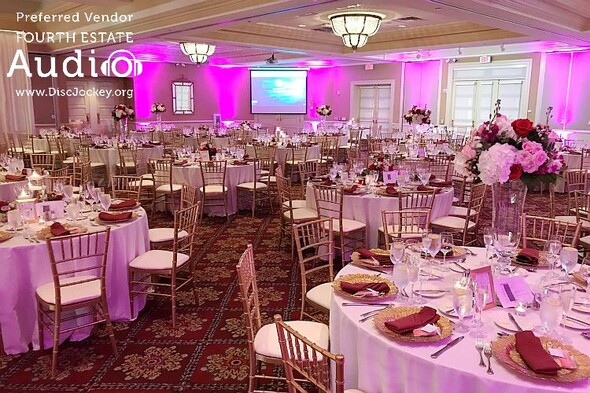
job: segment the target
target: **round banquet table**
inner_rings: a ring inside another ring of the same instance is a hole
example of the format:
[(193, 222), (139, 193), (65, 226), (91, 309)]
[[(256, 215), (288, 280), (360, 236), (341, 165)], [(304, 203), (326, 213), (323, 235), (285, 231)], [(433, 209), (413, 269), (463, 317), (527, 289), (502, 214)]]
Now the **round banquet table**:
[(230, 142), (231, 140), (232, 139), (227, 136), (223, 137), (215, 136), (211, 138), (211, 142), (213, 146), (219, 149), (220, 148), (226, 148), (230, 146)]
[[(119, 155), (116, 148), (92, 148), (89, 149), (91, 161), (103, 163), (106, 165), (107, 179), (116, 174), (116, 166), (119, 161)], [(160, 145), (147, 148), (142, 147), (137, 149), (138, 153), (136, 158), (144, 164), (147, 164), (147, 160), (151, 158), (162, 158), (163, 154), (163, 146)]]
[[(275, 157), (275, 161), (281, 168), (285, 168), (285, 166), (287, 159), (287, 153), (291, 148), (280, 146), (276, 150)], [(320, 145), (313, 145), (308, 147), (307, 154), (307, 160), (315, 160), (320, 158)], [(256, 157), (255, 149), (254, 145), (246, 145), (246, 153), (251, 157)]]
[[(382, 225), (381, 210), (397, 210), (399, 205), (399, 198), (386, 196), (374, 195), (368, 193), (360, 195), (344, 195), (343, 208), (343, 218), (352, 219), (366, 224), (367, 247), (373, 248), (378, 246), (378, 230)], [(431, 220), (448, 215), (453, 201), (453, 188), (444, 188), (436, 195), (431, 214)], [(316, 205), (312, 182), (309, 182), (306, 189), (306, 203), (309, 208), (316, 210)]]
[[(39, 349), (35, 292), (37, 286), (53, 281), (47, 247), (44, 242), (32, 243), (22, 237), (22, 232), (0, 245), (0, 323), (4, 349), (7, 354), (27, 353), (31, 342), (34, 349)], [(148, 225), (147, 214), (140, 208), (141, 216), (129, 222), (112, 226), (107, 260), (106, 283), (107, 299), (111, 320), (129, 320), (133, 318), (130, 313), (128, 277), (128, 264), (131, 260), (149, 250)], [(91, 329), (85, 328), (69, 333), (70, 339), (76, 341), (84, 339), (90, 335)], [(89, 220), (77, 221), (87, 227), (89, 232), (106, 229), (104, 226), (91, 226)], [(137, 296), (135, 300), (135, 309), (138, 313), (145, 305), (145, 296)], [(45, 336), (45, 348), (52, 348), (52, 335), (48, 332)], [(73, 323), (82, 324), (83, 320), (75, 320), (63, 325), (71, 327)], [(61, 334), (60, 342), (64, 341), (69, 335)], [(41, 228), (36, 224), (30, 224), (33, 230)]]
[[(345, 388), (356, 388), (366, 393), (386, 393), (421, 392), (438, 393), (457, 392), (481, 393), (494, 392), (511, 393), (590, 392), (590, 384), (586, 381), (575, 383), (559, 384), (526, 378), (509, 371), (493, 357), (492, 361), (493, 375), (488, 375), (485, 368), (479, 366), (479, 355), (475, 347), (475, 339), (467, 333), (453, 333), (452, 338), (465, 335), (463, 340), (436, 359), (432, 359), (430, 355), (452, 339), (446, 339), (438, 343), (399, 343), (379, 332), (371, 319), (359, 323), (360, 314), (376, 308), (367, 306), (345, 307), (341, 303), (348, 301), (338, 295), (333, 295), (330, 313), (330, 351), (345, 355)], [(501, 331), (492, 321), (505, 316), (507, 311), (499, 306), (483, 311), (483, 320), (487, 334), (486, 343), (497, 338), (496, 332)], [(584, 339), (578, 331), (567, 329), (566, 333), (572, 340), (572, 345), (585, 354), (590, 354), (590, 340)], [(476, 269), (485, 257), (485, 248), (469, 248), (479, 256), (468, 256), (464, 267)], [(449, 289), (462, 274), (450, 271), (442, 280), (427, 281), (443, 289)], [(340, 271), (339, 276), (355, 273), (378, 274), (349, 264)], [(448, 294), (443, 298), (427, 301), (432, 308), (448, 307), (451, 300)], [(538, 282), (545, 272), (530, 273), (518, 268), (517, 274), (529, 274), (525, 279), (530, 282)], [(527, 314), (533, 325), (541, 324), (537, 311), (528, 310)], [(576, 317), (588, 320), (587, 315), (574, 312)]]
[[(226, 170), (225, 183), (228, 189), (227, 196), (227, 205), (228, 215), (235, 214), (238, 210), (238, 198), (237, 185), (242, 183), (254, 181), (254, 174), (252, 164), (242, 165), (232, 165), (228, 163)], [(175, 166), (172, 169), (172, 179), (174, 184), (187, 184), (199, 188), (203, 186), (200, 165), (196, 163), (191, 165), (179, 167)], [(212, 216), (224, 216), (223, 207), (217, 206), (205, 207), (204, 212)]]
[(24, 180), (22, 181), (8, 181), (0, 182), (0, 200), (5, 201), (12, 201), (16, 199), (16, 196), (14, 188), (17, 187), (23, 187), (28, 184), (28, 180)]

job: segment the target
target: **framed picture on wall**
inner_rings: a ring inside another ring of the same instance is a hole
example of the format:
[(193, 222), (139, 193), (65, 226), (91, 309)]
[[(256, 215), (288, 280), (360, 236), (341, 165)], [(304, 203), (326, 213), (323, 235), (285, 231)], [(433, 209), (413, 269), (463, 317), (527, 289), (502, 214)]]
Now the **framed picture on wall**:
[(173, 114), (194, 114), (194, 95), (193, 82), (185, 80), (172, 81), (172, 84)]

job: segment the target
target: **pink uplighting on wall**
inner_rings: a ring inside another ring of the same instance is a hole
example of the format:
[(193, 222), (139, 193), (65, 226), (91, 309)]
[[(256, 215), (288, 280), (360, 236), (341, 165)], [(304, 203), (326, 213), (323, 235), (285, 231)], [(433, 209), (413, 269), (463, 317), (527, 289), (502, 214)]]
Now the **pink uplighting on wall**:
[[(134, 78), (134, 96), (136, 116), (140, 119), (144, 119), (153, 117), (151, 110), (151, 105), (155, 102), (162, 102), (166, 105), (168, 110), (171, 111), (172, 109), (171, 103), (163, 102), (164, 96), (168, 97), (172, 94), (168, 91), (164, 94), (159, 93), (159, 89), (153, 87), (156, 85), (154, 82), (165, 76), (167, 63), (142, 62), (143, 69), (142, 74)], [(169, 88), (171, 91), (171, 86)]]
[(315, 69), (309, 69), (308, 74), (307, 88), (308, 96), (307, 102), (308, 108), (308, 118), (319, 118), (319, 116), (316, 112), (316, 107), (325, 104), (333, 106), (331, 102), (331, 98), (333, 95), (333, 68), (319, 68)]

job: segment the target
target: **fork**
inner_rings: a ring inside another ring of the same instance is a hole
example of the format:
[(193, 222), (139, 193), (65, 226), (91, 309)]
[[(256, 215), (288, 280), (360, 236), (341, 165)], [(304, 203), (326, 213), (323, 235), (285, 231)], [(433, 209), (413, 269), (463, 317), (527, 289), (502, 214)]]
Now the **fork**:
[(479, 366), (482, 367), (486, 367), (482, 353), (484, 349), (484, 344), (483, 340), (479, 339), (477, 339), (475, 345), (477, 351), (478, 351), (480, 359)]
[(492, 352), (491, 345), (488, 343), (484, 345), (483, 351), (488, 360), (488, 366), (487, 373), (491, 375), (495, 374), (494, 373), (492, 369), (491, 362)]

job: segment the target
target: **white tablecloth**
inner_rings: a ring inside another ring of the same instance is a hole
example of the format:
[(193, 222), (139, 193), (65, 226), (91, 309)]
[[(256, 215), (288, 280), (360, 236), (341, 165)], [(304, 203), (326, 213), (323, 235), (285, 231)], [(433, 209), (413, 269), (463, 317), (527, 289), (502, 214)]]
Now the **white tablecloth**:
[[(565, 392), (589, 392), (590, 387), (587, 382), (559, 385), (524, 378), (516, 375), (509, 371), (492, 358), (493, 375), (488, 375), (485, 368), (479, 366), (479, 355), (475, 348), (475, 339), (468, 334), (456, 333), (452, 336), (466, 335), (464, 339), (435, 360), (429, 356), (450, 340), (441, 343), (421, 344), (398, 343), (378, 332), (371, 319), (364, 322), (359, 322), (360, 314), (376, 308), (372, 307), (342, 307), (342, 301), (348, 301), (334, 294), (330, 314), (330, 351), (345, 355), (345, 388), (359, 388), (366, 393), (412, 393), (417, 392), (440, 393), (484, 393), (493, 392), (510, 393)], [(496, 332), (501, 330), (492, 322), (507, 312), (503, 308), (497, 307), (483, 312), (483, 318), (487, 333), (486, 342), (496, 339)], [(572, 338), (574, 346), (583, 353), (590, 354), (590, 340), (586, 340), (576, 331), (568, 329), (566, 334)], [(450, 289), (453, 283), (462, 274), (450, 272), (443, 281), (429, 281), (440, 287)], [(465, 267), (476, 268), (485, 254), (485, 249), (472, 248), (480, 257), (468, 257)], [(374, 273), (349, 264), (340, 272), (339, 276), (354, 273)], [(434, 307), (445, 305), (451, 300), (447, 297), (428, 303)], [(545, 272), (530, 273), (526, 279), (532, 282), (538, 281)], [(528, 314), (535, 322), (539, 321), (538, 313), (529, 309)], [(588, 319), (586, 315), (576, 313), (577, 317)]]
[[(228, 214), (235, 214), (238, 210), (238, 204), (237, 185), (241, 183), (250, 182), (254, 179), (253, 167), (250, 163), (249, 165), (227, 165), (225, 183), (228, 189), (227, 198), (227, 204)], [(203, 186), (201, 171), (199, 165), (195, 165), (184, 167), (173, 167), (172, 174), (173, 182), (179, 184), (187, 184), (198, 188)], [(223, 207), (214, 206), (205, 208), (204, 212), (209, 215), (220, 216), (224, 216)]]
[[(39, 349), (35, 290), (38, 286), (53, 281), (46, 243), (31, 243), (20, 236), (16, 236), (0, 245), (0, 321), (4, 350), (9, 354), (14, 354), (28, 352), (30, 342), (35, 349)], [(148, 225), (147, 216), (142, 209), (142, 216), (128, 223), (124, 223), (117, 227), (112, 227), (107, 261), (106, 284), (107, 298), (111, 320), (131, 320), (130, 309), (128, 279), (128, 264), (131, 260), (149, 250)], [(90, 334), (87, 328), (70, 333), (72, 340), (82, 340)], [(135, 300), (135, 312), (139, 312), (145, 305), (145, 297), (139, 295)], [(45, 336), (45, 348), (52, 347), (52, 335), (48, 333)], [(88, 221), (78, 221), (92, 230), (104, 230), (104, 227), (90, 226)], [(61, 335), (61, 342), (69, 336)]]
[[(275, 161), (281, 168), (285, 168), (285, 165), (287, 157), (287, 152), (291, 149), (286, 147), (277, 147), (275, 155)], [(320, 158), (320, 145), (309, 146), (307, 152), (307, 160), (313, 160)], [(255, 157), (255, 147), (249, 144), (246, 148), (246, 153), (251, 157)]]
[(28, 183), (28, 179), (23, 181), (5, 182), (0, 182), (0, 200), (7, 201), (12, 201), (16, 199), (16, 195), (14, 189), (16, 187), (25, 187)]
[[(106, 165), (107, 175), (108, 178), (116, 174), (116, 166), (119, 161), (119, 156), (116, 148), (112, 148), (100, 149), (93, 148), (89, 149), (91, 161), (96, 162), (103, 163)], [(148, 148), (138, 148), (138, 160), (146, 165), (149, 158), (162, 158), (163, 154), (163, 146), (156, 146)]]
[[(378, 246), (378, 228), (382, 226), (381, 210), (397, 210), (400, 198), (366, 194), (361, 196), (351, 195), (345, 195), (343, 205), (343, 218), (353, 219), (362, 222), (366, 224), (367, 240), (367, 247), (373, 248)], [(452, 205), (453, 197), (453, 189), (446, 189), (436, 195), (431, 214), (431, 220), (448, 214)], [(306, 200), (308, 208), (316, 209), (316, 203), (312, 184), (309, 183), (306, 190)]]

